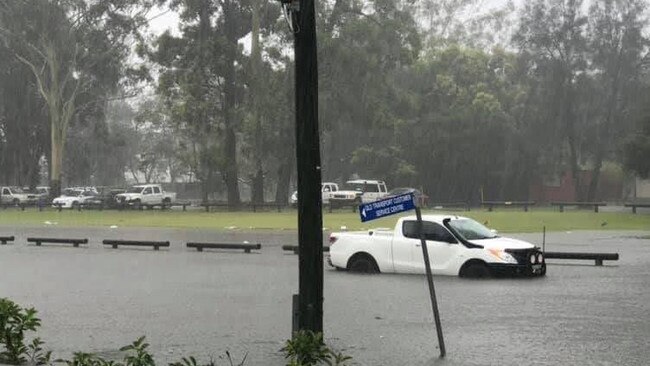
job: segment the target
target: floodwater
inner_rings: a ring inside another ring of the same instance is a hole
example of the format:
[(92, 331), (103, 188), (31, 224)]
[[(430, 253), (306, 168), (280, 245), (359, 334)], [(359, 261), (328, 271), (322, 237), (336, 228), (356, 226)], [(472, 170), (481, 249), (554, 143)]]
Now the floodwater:
[[(228, 349), (235, 359), (247, 356), (246, 365), (285, 365), (280, 349), (291, 333), (291, 297), (298, 288), (297, 256), (281, 250), (281, 244), (296, 244), (296, 232), (258, 232), (116, 228), (94, 228), (74, 229), (48, 226), (29, 228), (0, 227), (0, 235), (17, 235), (15, 244), (0, 247), (0, 296), (37, 308), (43, 324), (39, 333), (56, 357), (69, 357), (73, 351), (90, 351), (114, 358), (118, 349), (145, 334), (158, 361), (161, 365), (192, 354), (203, 361), (221, 357)], [(547, 251), (619, 252), (620, 260), (598, 268), (591, 262), (574, 262), (549, 265), (547, 278), (474, 280), (445, 277), (434, 277), (448, 357), (440, 361), (427, 286), (423, 275), (359, 275), (325, 269), (324, 318), (326, 341), (338, 350), (352, 356), (358, 365), (559, 365), (646, 365), (650, 357), (648, 341), (650, 334), (650, 232), (603, 232), (547, 233)], [(262, 242), (262, 251), (250, 254), (237, 251), (195, 251), (184, 248), (185, 241)], [(162, 250), (102, 247), (101, 239), (171, 240), (172, 247)], [(88, 247), (26, 245), (27, 236), (75, 237), (91, 239)], [(541, 245), (541, 234), (512, 235)]]

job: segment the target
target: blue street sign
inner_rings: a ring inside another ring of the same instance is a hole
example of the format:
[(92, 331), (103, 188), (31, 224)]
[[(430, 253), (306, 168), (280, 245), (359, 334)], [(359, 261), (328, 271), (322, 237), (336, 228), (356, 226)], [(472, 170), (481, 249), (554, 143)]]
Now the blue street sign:
[(415, 209), (415, 202), (413, 194), (411, 193), (360, 205), (359, 209), (360, 216), (362, 222), (365, 222), (381, 218), (387, 216)]

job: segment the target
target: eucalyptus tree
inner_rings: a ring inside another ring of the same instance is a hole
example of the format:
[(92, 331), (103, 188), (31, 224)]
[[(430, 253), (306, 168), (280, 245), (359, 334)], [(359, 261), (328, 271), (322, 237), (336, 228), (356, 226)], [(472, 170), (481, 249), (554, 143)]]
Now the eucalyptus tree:
[(642, 112), (640, 108), (648, 101), (637, 99), (644, 87), (644, 73), (648, 71), (647, 63), (649, 40), (644, 34), (644, 29), (647, 23), (647, 2), (640, 0), (594, 0), (590, 8), (588, 32), (589, 42), (590, 73), (594, 86), (591, 91), (593, 103), (589, 108), (595, 115), (591, 119), (592, 123), (586, 132), (592, 141), (588, 144), (593, 167), (586, 199), (590, 201), (595, 198), (602, 166), (604, 160), (614, 158), (624, 140), (631, 131), (632, 124), (628, 121), (635, 121)]
[(220, 173), (227, 190), (228, 203), (237, 206), (240, 202), (238, 171), (238, 140), (237, 135), (241, 128), (241, 105), (244, 91), (241, 74), (245, 56), (238, 42), (250, 31), (251, 15), (249, 2), (229, 0), (172, 0), (170, 6), (179, 11), (181, 36), (176, 37), (167, 32), (157, 39), (154, 50), (148, 56), (161, 67), (158, 90), (165, 99), (174, 119), (180, 126), (179, 130), (186, 134), (189, 163), (198, 179), (204, 183), (204, 198), (206, 198), (215, 174)]
[[(586, 36), (587, 18), (583, 11), (583, 0), (534, 0), (525, 3), (519, 18), (519, 27), (513, 39), (522, 57), (530, 62), (530, 69), (544, 89), (539, 91), (541, 96), (540, 102), (546, 106), (540, 122), (546, 131), (556, 132), (553, 136), (548, 136), (546, 151), (555, 152), (562, 151), (561, 159), (568, 162), (574, 183), (577, 197), (582, 199), (580, 170), (581, 146), (581, 128), (578, 124), (578, 107), (581, 103), (578, 82), (585, 74), (587, 67), (586, 50), (587, 40)], [(558, 140), (564, 143), (566, 148), (556, 149)]]
[(145, 14), (153, 2), (138, 0), (109, 0), (100, 2), (81, 0), (25, 0), (4, 3), (0, 10), (2, 21), (0, 36), (7, 42), (11, 42), (13, 56), (29, 68), (38, 90), (46, 105), (49, 119), (51, 153), (49, 163), (52, 194), (60, 193), (66, 139), (71, 121), (84, 109), (97, 110), (103, 101), (117, 92), (119, 84), (126, 71), (125, 64), (130, 51), (131, 41), (138, 36), (139, 31), (146, 22)]
[[(332, 4), (321, 3), (319, 11), (319, 62), (320, 116), (323, 128), (324, 176), (333, 179), (347, 179), (354, 173), (388, 179), (401, 178), (407, 179), (413, 174), (410, 169), (396, 170), (386, 169), (387, 166), (406, 167), (400, 156), (400, 151), (404, 146), (397, 141), (395, 131), (399, 129), (402, 121), (396, 110), (402, 99), (394, 87), (396, 74), (410, 65), (416, 60), (421, 47), (420, 34), (408, 3), (404, 1), (375, 0), (366, 2), (358, 1), (337, 1)], [(382, 156), (390, 160), (382, 162)], [(393, 172), (396, 176), (384, 176)]]

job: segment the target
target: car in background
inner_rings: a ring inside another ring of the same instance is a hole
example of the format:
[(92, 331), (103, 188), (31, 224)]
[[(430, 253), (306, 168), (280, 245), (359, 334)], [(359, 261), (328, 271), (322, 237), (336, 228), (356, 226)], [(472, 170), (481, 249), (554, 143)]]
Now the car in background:
[(85, 201), (85, 205), (90, 207), (103, 208), (119, 208), (120, 206), (115, 198), (119, 194), (125, 193), (126, 189), (121, 188), (101, 187), (97, 187), (98, 194), (90, 198)]
[(61, 196), (55, 198), (52, 202), (52, 207), (63, 208), (70, 208), (72, 209), (77, 208), (81, 205), (85, 205), (87, 200), (91, 199), (97, 195), (96, 189), (67, 188), (63, 192)]
[(124, 193), (117, 194), (115, 197), (117, 203), (122, 206), (130, 206), (137, 209), (144, 207), (151, 208), (157, 205), (163, 206), (172, 204), (176, 199), (176, 193), (170, 192), (165, 192), (160, 184), (146, 184), (142, 185), (136, 185), (131, 187)]
[(398, 188), (394, 188), (388, 192), (385, 198), (388, 198), (410, 193), (414, 195), (415, 200), (419, 207), (425, 207), (428, 205), (429, 197), (418, 189), (407, 187), (402, 187)]
[(377, 180), (370, 180), (359, 179), (347, 181), (344, 190), (335, 191), (330, 198), (330, 204), (333, 206), (358, 205), (362, 203), (374, 202), (386, 196), (387, 190), (385, 182)]
[[(331, 196), (339, 190), (337, 183), (327, 182), (321, 183), (322, 203), (324, 204), (328, 204)], [(294, 191), (294, 192), (290, 197), (289, 202), (292, 207), (296, 207), (298, 200), (298, 191)]]
[(7, 186), (5, 187), (1, 187), (0, 192), (0, 203), (4, 205), (26, 205), (37, 203), (38, 197), (36, 194), (28, 192), (19, 187), (13, 186)]

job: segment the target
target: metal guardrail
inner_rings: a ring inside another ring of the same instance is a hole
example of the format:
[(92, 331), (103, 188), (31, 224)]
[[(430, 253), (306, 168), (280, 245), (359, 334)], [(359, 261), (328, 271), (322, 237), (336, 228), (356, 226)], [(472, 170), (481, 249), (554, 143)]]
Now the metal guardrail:
[(625, 202), (624, 207), (631, 207), (632, 209), (632, 213), (635, 214), (637, 213), (637, 207), (642, 208), (650, 208), (650, 203), (646, 202), (644, 203), (626, 203)]
[(13, 236), (3, 236), (1, 237), (0, 238), (0, 243), (1, 245), (5, 245), (9, 242), (11, 241), (12, 243), (15, 239), (15, 237)]
[(524, 211), (528, 212), (530, 206), (536, 205), (536, 201), (482, 201), (481, 204), (482, 206), (487, 207), (489, 212), (493, 211), (494, 207), (523, 207)]
[(591, 206), (595, 207), (594, 208), (594, 212), (597, 213), (599, 212), (599, 207), (602, 206), (607, 206), (607, 202), (551, 202), (551, 206), (559, 206), (559, 210), (560, 212), (564, 212), (564, 207), (567, 206), (590, 207)]

